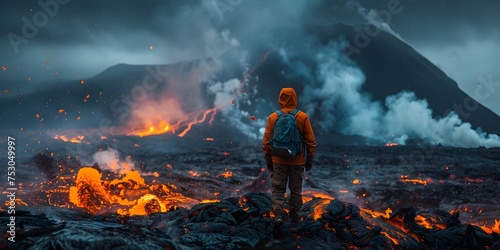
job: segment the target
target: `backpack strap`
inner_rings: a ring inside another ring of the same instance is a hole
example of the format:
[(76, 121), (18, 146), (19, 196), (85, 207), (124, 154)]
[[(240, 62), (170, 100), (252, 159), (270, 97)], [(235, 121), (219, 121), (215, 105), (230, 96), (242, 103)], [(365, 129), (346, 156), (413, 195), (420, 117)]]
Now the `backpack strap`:
[(295, 116), (297, 116), (298, 112), (300, 112), (300, 110), (299, 109), (295, 109), (289, 113)]
[[(293, 116), (297, 116), (297, 114), (301, 111), (298, 109), (295, 109), (289, 113), (293, 115)], [(281, 110), (278, 110), (274, 113), (277, 113), (278, 116), (280, 116), (284, 114)]]

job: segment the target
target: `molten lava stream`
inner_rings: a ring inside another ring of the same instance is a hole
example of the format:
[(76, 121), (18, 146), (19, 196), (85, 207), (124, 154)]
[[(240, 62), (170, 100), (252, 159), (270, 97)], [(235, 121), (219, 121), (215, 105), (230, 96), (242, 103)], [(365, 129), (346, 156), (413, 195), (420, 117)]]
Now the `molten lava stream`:
[(409, 230), (405, 229), (403, 225), (399, 223), (389, 220), (393, 211), (389, 208), (386, 209), (385, 212), (379, 212), (368, 209), (362, 208), (360, 210), (360, 215), (367, 221), (371, 224), (382, 228), (381, 234), (385, 236), (392, 241), (394, 245), (400, 245), (401, 242), (408, 242), (414, 245), (419, 241), (420, 241), (418, 236), (409, 232)]
[(478, 226), (486, 232), (486, 233), (490, 234), (497, 233), (495, 234), (500, 234), (500, 220), (496, 220), (495, 218), (495, 222), (493, 226), (491, 227), (485, 226), (487, 225), (481, 225), (483, 226), (475, 225)]
[[(213, 108), (201, 111), (196, 111), (186, 115), (182, 118), (178, 119), (175, 123), (171, 123), (168, 118), (160, 117), (155, 113), (154, 116), (145, 118), (143, 116), (138, 125), (136, 120), (131, 120), (129, 125), (125, 128), (123, 130), (120, 134), (125, 134), (129, 136), (137, 136), (141, 137), (148, 136), (159, 135), (169, 133), (175, 134), (180, 137), (184, 137), (192, 128), (193, 125), (204, 123), (208, 120), (209, 125), (212, 125), (214, 119), (217, 112), (217, 108)], [(176, 132), (181, 130), (181, 132), (179, 133)]]
[(92, 214), (109, 213), (117, 213), (121, 215), (146, 215), (158, 212), (165, 212), (170, 209), (174, 209), (180, 206), (188, 208), (195, 204), (199, 203), (199, 201), (175, 192), (176, 188), (174, 184), (147, 184), (138, 171), (129, 171), (123, 178), (106, 181), (101, 180), (103, 175), (96, 169), (91, 167), (83, 167), (78, 172), (75, 186), (70, 187), (69, 196), (69, 201), (78, 207), (86, 209)]

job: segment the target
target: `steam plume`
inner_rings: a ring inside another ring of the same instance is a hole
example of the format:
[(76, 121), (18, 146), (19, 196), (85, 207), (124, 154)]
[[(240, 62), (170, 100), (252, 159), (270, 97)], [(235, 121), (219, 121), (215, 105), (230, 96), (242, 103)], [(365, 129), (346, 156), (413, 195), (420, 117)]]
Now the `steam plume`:
[(122, 174), (126, 173), (132, 170), (134, 170), (135, 166), (134, 162), (128, 158), (121, 160), (119, 153), (116, 149), (109, 148), (109, 149), (95, 153), (92, 158), (93, 158), (94, 162), (97, 162), (101, 168), (110, 170), (117, 173)]
[(316, 123), (321, 130), (325, 132), (339, 131), (345, 134), (358, 135), (381, 142), (395, 141), (404, 145), (408, 139), (419, 139), (434, 145), (462, 147), (500, 147), (500, 136), (485, 133), (480, 130), (474, 130), (469, 123), (464, 123), (457, 114), (453, 112), (442, 118), (434, 118), (431, 110), (426, 100), (417, 99), (413, 92), (406, 91), (387, 97), (384, 104), (372, 100), (367, 94), (362, 92), (361, 88), (365, 81), (365, 76), (359, 67), (341, 52), (348, 43), (335, 41), (325, 46), (319, 47), (315, 56), (316, 70), (312, 68), (304, 69), (304, 65), (299, 59), (291, 57), (283, 49), (281, 55), (291, 68), (301, 73), (313, 82), (305, 86), (301, 97), (305, 104), (304, 109), (311, 115), (317, 117)]

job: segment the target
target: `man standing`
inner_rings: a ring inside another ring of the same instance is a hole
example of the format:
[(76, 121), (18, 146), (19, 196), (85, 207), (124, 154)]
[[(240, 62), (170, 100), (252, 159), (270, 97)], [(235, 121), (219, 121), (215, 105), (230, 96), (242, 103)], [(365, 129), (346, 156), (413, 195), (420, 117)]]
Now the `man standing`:
[[(269, 115), (262, 143), (265, 158), (268, 170), (272, 172), (272, 193), (273, 211), (276, 223), (282, 223), (285, 212), (283, 206), (287, 184), (289, 181), (290, 197), (289, 204), (290, 218), (293, 223), (298, 222), (300, 218), (299, 213), (302, 206), (302, 183), (304, 168), (307, 172), (312, 168), (312, 164), (316, 143), (312, 127), (307, 114), (301, 111), (296, 110), (298, 102), (296, 93), (293, 88), (283, 88), (280, 93), (278, 101), (280, 106), (280, 110)], [(295, 116), (296, 127), (305, 147), (302, 146), (300, 152), (293, 156), (288, 157), (274, 153), (272, 146), (272, 140), (275, 135), (275, 127), (280, 114), (291, 114)]]

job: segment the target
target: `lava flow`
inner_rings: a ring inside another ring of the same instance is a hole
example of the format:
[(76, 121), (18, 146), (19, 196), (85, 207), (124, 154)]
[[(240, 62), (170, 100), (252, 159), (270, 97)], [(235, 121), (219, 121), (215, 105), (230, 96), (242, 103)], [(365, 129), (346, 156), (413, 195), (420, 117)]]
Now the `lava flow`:
[[(160, 115), (153, 115), (148, 117), (144, 119), (138, 124), (132, 123), (128, 128), (124, 129), (123, 133), (127, 135), (137, 136), (141, 137), (148, 136), (164, 134), (169, 133), (175, 134), (180, 137), (184, 137), (192, 128), (193, 125), (203, 123), (207, 121), (211, 126), (217, 112), (217, 108), (212, 108), (204, 111), (199, 111), (188, 114), (183, 117), (178, 119), (174, 122), (171, 122), (167, 115), (164, 116)], [(143, 114), (140, 116), (144, 116)]]
[(61, 140), (65, 142), (77, 143), (81, 143), (85, 138), (85, 136), (83, 135), (79, 135), (71, 137), (69, 137), (65, 135), (61, 135), (55, 134), (52, 139)]
[(142, 176), (135, 170), (127, 172), (123, 178), (110, 180), (107, 178), (102, 181), (102, 175), (97, 169), (90, 167), (85, 167), (80, 169), (77, 175), (75, 185), (70, 187), (69, 194), (69, 201), (78, 207), (83, 208), (94, 214), (106, 212), (115, 212), (121, 215), (145, 215), (160, 212), (166, 212), (167, 210), (174, 209), (179, 206), (190, 207), (199, 201), (182, 195), (182, 194), (175, 192), (177, 188), (174, 184), (147, 184)]

